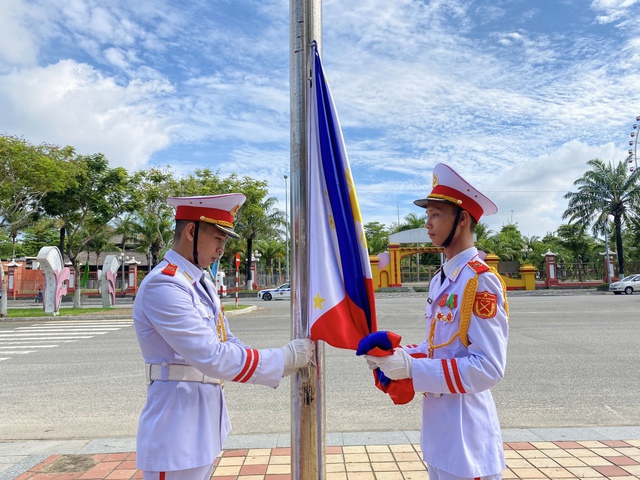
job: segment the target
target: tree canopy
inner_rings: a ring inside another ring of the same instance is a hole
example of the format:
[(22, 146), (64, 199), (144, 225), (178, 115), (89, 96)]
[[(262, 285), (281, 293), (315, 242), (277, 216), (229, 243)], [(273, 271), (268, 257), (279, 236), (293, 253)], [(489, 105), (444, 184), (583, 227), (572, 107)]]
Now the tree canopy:
[(578, 188), (577, 192), (569, 192), (564, 196), (569, 200), (568, 207), (563, 214), (563, 218), (569, 219), (570, 223), (577, 223), (586, 228), (591, 227), (594, 234), (608, 233), (609, 225), (609, 216), (613, 216), (613, 220), (615, 232), (615, 241), (620, 275), (624, 276), (624, 261), (622, 227), (635, 224), (639, 221), (640, 195), (640, 190), (638, 186), (639, 170), (629, 173), (625, 162), (611, 163), (606, 163), (598, 159), (592, 159), (587, 164), (592, 168), (573, 183)]

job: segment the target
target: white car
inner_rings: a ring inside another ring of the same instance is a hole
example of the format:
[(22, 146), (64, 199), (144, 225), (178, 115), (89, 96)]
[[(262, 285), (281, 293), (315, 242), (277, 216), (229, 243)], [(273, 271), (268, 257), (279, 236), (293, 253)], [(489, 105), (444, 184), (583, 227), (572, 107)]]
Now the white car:
[(640, 274), (634, 274), (625, 277), (620, 280), (610, 284), (609, 289), (611, 291), (615, 294), (618, 295), (624, 292), (627, 295), (631, 294), (635, 291), (640, 291)]
[(290, 283), (285, 283), (273, 289), (268, 289), (260, 290), (257, 295), (259, 299), (260, 298), (266, 301), (269, 301), (273, 299), (290, 299), (291, 291), (290, 287)]

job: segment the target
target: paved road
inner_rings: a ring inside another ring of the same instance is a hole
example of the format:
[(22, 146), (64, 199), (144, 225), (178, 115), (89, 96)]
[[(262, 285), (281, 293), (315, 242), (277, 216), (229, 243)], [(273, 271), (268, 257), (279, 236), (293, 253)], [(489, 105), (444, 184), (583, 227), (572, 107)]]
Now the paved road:
[[(503, 428), (606, 426), (640, 425), (640, 341), (637, 336), (640, 325), (640, 295), (622, 296), (587, 292), (569, 295), (537, 295), (515, 294), (510, 297), (511, 323), (507, 376), (494, 392)], [(96, 320), (74, 327), (103, 332), (53, 347), (28, 349), (31, 353), (9, 355), (0, 344), (0, 377), (2, 381), (0, 392), (0, 439), (92, 438), (130, 437), (135, 435), (138, 416), (145, 394), (144, 378), (134, 330), (130, 323), (110, 320)], [(420, 425), (420, 403), (417, 399), (407, 406), (393, 406), (389, 399), (375, 389), (367, 366), (351, 352), (327, 347), (325, 351), (326, 428), (328, 432), (418, 430)], [(286, 378), (278, 389), (227, 383), (225, 390), (235, 434), (289, 432), (290, 394), (289, 382)], [(259, 306), (251, 313), (231, 317), (233, 332), (253, 347), (279, 346), (289, 341), (289, 301), (261, 302), (243, 299)], [(403, 343), (417, 343), (424, 339), (424, 294), (380, 294), (377, 299), (380, 328), (395, 331), (403, 336)], [(25, 328), (38, 323), (53, 325), (65, 335), (72, 335), (71, 323), (54, 320), (48, 322), (0, 322), (0, 337), (37, 330)], [(21, 340), (34, 347), (38, 336), (32, 335)]]

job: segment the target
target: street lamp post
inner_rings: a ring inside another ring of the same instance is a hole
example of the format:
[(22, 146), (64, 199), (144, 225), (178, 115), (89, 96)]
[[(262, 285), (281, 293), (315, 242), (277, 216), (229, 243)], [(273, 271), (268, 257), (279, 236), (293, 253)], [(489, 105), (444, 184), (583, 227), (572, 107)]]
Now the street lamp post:
[(121, 275), (122, 279), (121, 290), (123, 293), (125, 290), (125, 259), (129, 257), (125, 257), (124, 251), (123, 251), (120, 256), (121, 264)]
[(284, 174), (285, 188), (285, 220), (286, 224), (285, 229), (286, 247), (285, 282), (289, 282), (289, 227), (288, 204), (289, 200), (288, 195), (287, 182), (288, 176)]
[(254, 277), (252, 278), (253, 282), (257, 287), (258, 284), (259, 265), (259, 261), (262, 255), (261, 254), (258, 250), (255, 250), (253, 254), (253, 258), (255, 261)]
[(525, 245), (521, 250), (521, 251), (523, 254), (523, 261), (526, 261), (528, 257), (528, 255), (534, 250), (530, 247)]
[(604, 228), (605, 242), (605, 268), (606, 270), (605, 275), (605, 279), (606, 283), (611, 283), (610, 260), (609, 248), (608, 235), (608, 228), (609, 214), (605, 210), (604, 199), (603, 201)]

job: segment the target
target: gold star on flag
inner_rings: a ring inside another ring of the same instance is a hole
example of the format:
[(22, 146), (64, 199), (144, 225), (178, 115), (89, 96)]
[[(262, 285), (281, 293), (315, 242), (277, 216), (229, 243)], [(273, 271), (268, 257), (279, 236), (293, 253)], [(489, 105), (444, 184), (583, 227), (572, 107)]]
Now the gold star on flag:
[(322, 305), (323, 303), (326, 299), (321, 297), (319, 293), (317, 293), (315, 297), (313, 299), (314, 304), (314, 308), (317, 308), (322, 309)]

